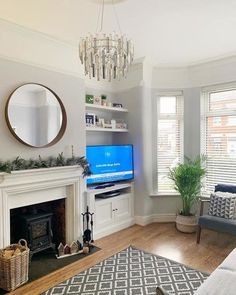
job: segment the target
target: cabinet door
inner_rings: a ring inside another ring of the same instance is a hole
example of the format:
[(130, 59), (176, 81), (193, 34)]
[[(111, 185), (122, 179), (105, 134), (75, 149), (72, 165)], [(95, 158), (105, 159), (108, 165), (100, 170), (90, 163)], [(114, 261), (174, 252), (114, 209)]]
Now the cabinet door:
[(115, 221), (117, 222), (121, 222), (130, 217), (131, 217), (131, 199), (130, 194), (125, 194), (115, 198), (114, 199), (113, 210), (115, 210)]
[(106, 200), (97, 200), (95, 203), (95, 226), (96, 230), (101, 230), (105, 228), (105, 227), (109, 227), (112, 225), (114, 216), (113, 206), (111, 198)]

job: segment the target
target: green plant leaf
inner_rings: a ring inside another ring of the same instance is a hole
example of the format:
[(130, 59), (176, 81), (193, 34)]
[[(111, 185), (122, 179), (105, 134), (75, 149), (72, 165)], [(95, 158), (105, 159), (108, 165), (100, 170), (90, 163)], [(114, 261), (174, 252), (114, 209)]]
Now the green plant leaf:
[(182, 199), (182, 214), (187, 216), (191, 215), (191, 210), (195, 202), (199, 199), (201, 188), (201, 178), (205, 175), (206, 171), (205, 164), (206, 156), (198, 156), (193, 160), (186, 157), (184, 163), (180, 163), (175, 167), (170, 169), (168, 177), (173, 181), (174, 185), (174, 189), (179, 192)]

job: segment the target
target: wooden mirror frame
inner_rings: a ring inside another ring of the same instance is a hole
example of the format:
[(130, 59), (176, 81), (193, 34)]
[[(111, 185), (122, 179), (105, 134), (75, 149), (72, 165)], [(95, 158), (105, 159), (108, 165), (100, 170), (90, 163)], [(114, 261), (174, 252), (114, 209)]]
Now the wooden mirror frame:
[[(7, 100), (5, 108), (5, 117), (7, 125), (9, 129), (12, 134), (18, 141), (27, 146), (35, 148), (42, 148), (49, 147), (57, 143), (63, 136), (65, 132), (67, 124), (67, 117), (65, 108), (60, 98), (59, 97), (53, 90), (46, 86), (42, 84), (36, 83), (26, 83), (19, 86), (12, 92)], [(51, 92), (55, 97), (59, 103), (61, 109), (62, 115), (62, 122), (61, 127), (57, 135), (52, 141), (45, 145), (39, 146), (34, 146), (29, 144), (20, 138), (14, 131), (11, 125), (10, 120), (8, 115), (9, 105), (11, 99), (14, 94), (17, 90), (23, 86), (28, 85), (33, 85), (31, 84), (41, 86), (45, 88)]]

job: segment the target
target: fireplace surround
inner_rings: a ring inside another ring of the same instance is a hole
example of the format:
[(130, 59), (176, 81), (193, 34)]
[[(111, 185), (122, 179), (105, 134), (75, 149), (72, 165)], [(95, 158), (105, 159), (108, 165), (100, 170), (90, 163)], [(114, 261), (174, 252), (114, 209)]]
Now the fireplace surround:
[(68, 167), (60, 167), (39, 169), (19, 171), (15, 171), (10, 174), (4, 173), (0, 173), (0, 249), (10, 244), (10, 210), (16, 208), (62, 199), (65, 198), (65, 229), (66, 243), (70, 244), (74, 240), (76, 240), (81, 237), (82, 233), (81, 222), (81, 213), (83, 210), (83, 197), (85, 185), (82, 175), (82, 169), (77, 166), (72, 166)]

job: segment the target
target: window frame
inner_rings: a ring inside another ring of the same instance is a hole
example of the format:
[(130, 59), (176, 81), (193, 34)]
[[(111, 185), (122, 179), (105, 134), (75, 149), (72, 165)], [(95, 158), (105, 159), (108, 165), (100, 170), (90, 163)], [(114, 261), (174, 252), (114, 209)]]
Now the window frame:
[[(234, 83), (228, 83), (210, 86), (202, 88), (201, 93), (201, 111), (200, 118), (201, 116), (200, 122), (201, 126), (200, 127), (201, 132), (200, 143), (200, 148), (201, 154), (205, 154), (207, 158), (207, 118), (212, 117), (232, 116), (236, 116), (236, 108), (228, 110), (226, 109), (210, 110), (209, 106), (209, 102), (210, 94), (236, 90), (236, 82), (232, 82)], [(203, 182), (202, 195), (203, 193), (204, 197), (209, 197), (211, 192), (207, 190), (206, 184), (207, 182), (207, 176), (205, 176)], [(206, 168), (207, 170), (207, 165)]]
[[(150, 194), (153, 196), (179, 196), (178, 192), (173, 190), (167, 191), (159, 191), (158, 188), (158, 121), (160, 117), (167, 120), (170, 119), (180, 119), (180, 142), (181, 158), (181, 162), (185, 161), (184, 160), (184, 98), (182, 90), (178, 90), (174, 91), (159, 91), (154, 95), (153, 100), (152, 106), (153, 118), (152, 139), (153, 137), (152, 144), (152, 149), (153, 153), (152, 160), (152, 188), (153, 192)], [(160, 114), (160, 97), (170, 97), (172, 96), (176, 97), (177, 102), (176, 106), (178, 110), (178, 104), (180, 105), (179, 109), (183, 112), (176, 114)]]

